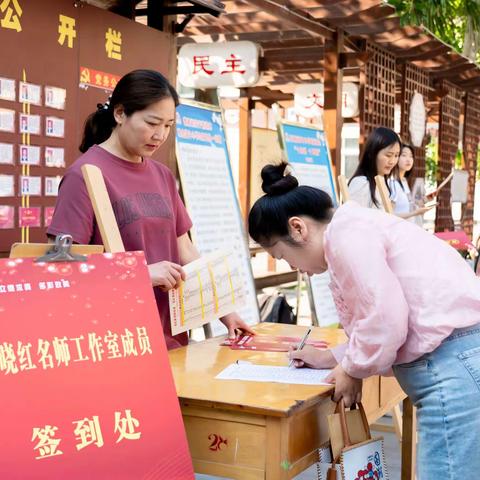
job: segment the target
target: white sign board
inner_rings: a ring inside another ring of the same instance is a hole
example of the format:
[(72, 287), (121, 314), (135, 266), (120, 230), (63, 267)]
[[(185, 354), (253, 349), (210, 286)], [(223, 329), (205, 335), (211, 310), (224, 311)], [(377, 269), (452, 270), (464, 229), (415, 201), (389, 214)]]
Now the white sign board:
[(311, 292), (311, 297), (310, 302), (313, 307), (313, 311), (319, 327), (337, 327), (339, 323), (339, 319), (332, 293), (329, 287), (330, 281), (330, 276), (328, 271), (322, 274), (317, 274), (309, 277), (309, 281)]
[[(305, 118), (313, 118), (322, 116), (324, 108), (324, 87), (323, 83), (315, 83), (311, 84), (303, 84), (296, 87), (294, 94), (294, 109), (296, 114)], [(358, 100), (359, 94), (359, 89), (357, 84), (350, 82), (344, 82), (342, 86), (342, 117), (347, 118), (356, 117), (359, 113), (359, 104)]]
[[(259, 323), (260, 320), (254, 282), (251, 267), (247, 239), (234, 187), (221, 113), (215, 106), (182, 103), (177, 109), (176, 136), (177, 158), (186, 206), (193, 222), (192, 232), (194, 242), (202, 255), (217, 250), (233, 250), (240, 265), (241, 275), (246, 296), (246, 306), (238, 310), (239, 315), (249, 324)], [(218, 321), (212, 324), (214, 334), (225, 334), (225, 329)]]
[(416, 147), (421, 147), (424, 139), (426, 127), (426, 109), (424, 103), (423, 97), (419, 92), (415, 92), (410, 105), (409, 122), (409, 131), (412, 145)]
[(451, 188), (451, 202), (457, 202), (466, 203), (468, 194), (468, 182), (469, 176), (468, 171), (464, 170), (459, 170), (455, 169), (453, 172), (454, 174), (452, 179)]
[(231, 86), (239, 88), (252, 86), (258, 81), (259, 75), (258, 63), (259, 51), (258, 45), (252, 42), (244, 41), (233, 41), (235, 42), (212, 43), (195, 43), (183, 45), (178, 53), (178, 79), (183, 86), (193, 88), (215, 88), (221, 86)]

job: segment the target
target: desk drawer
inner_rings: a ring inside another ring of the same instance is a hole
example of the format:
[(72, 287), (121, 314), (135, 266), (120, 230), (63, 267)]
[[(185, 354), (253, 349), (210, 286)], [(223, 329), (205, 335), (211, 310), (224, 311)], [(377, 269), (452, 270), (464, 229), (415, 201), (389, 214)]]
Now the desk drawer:
[[(247, 414), (226, 412), (197, 408), (192, 409), (184, 408), (182, 410), (184, 423), (192, 458), (195, 464), (199, 465), (206, 464), (214, 464), (221, 465), (234, 470), (238, 468), (245, 472), (251, 469), (259, 473), (265, 469), (266, 430), (264, 417), (257, 417)], [(258, 478), (254, 475), (246, 478)]]

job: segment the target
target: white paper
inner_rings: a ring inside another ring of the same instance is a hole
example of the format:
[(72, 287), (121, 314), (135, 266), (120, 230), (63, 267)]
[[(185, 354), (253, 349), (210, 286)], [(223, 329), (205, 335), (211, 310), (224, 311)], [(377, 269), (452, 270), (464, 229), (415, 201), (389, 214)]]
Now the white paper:
[(0, 99), (10, 101), (16, 101), (16, 85), (15, 80), (7, 78), (0, 77)]
[(11, 144), (4, 143), (0, 143), (0, 164), (14, 164), (13, 151), (13, 145)]
[(9, 132), (15, 132), (15, 111), (13, 110), (6, 109), (0, 108), (0, 131)]
[(20, 176), (20, 194), (23, 195), (37, 196), (41, 195), (41, 177), (37, 176)]
[(20, 124), (20, 133), (40, 135), (40, 120), (41, 119), (40, 115), (20, 114), (19, 120)]
[[(232, 248), (240, 263), (244, 286), (247, 293), (247, 301), (244, 307), (236, 311), (247, 324), (255, 324), (260, 321), (254, 284), (251, 272), (250, 258), (243, 230), (243, 221), (238, 210), (235, 195), (235, 191), (230, 179), (229, 161), (224, 149), (214, 143), (209, 146), (186, 143), (177, 139), (178, 161), (181, 171), (182, 184), (188, 210), (193, 222), (192, 230), (195, 244), (201, 253), (207, 253), (216, 249)], [(214, 335), (225, 333), (225, 327), (219, 322), (213, 322), (212, 327)], [(218, 113), (212, 112), (212, 116), (220, 117)]]
[(57, 137), (61, 138), (64, 137), (65, 123), (64, 119), (56, 117), (46, 117), (46, 131), (45, 135), (51, 137)]
[(14, 176), (12, 175), (0, 175), (0, 197), (9, 197), (14, 196)]
[(40, 165), (40, 146), (19, 145), (19, 156), (20, 164), (25, 165)]
[(328, 271), (321, 274), (317, 274), (309, 277), (309, 280), (314, 309), (317, 320), (320, 327), (327, 327), (335, 325), (338, 325), (339, 321), (338, 313), (336, 307), (331, 290), (330, 290), (329, 285), (331, 281)]
[(19, 86), (20, 92), (19, 98), (19, 102), (28, 103), (36, 105), (41, 105), (41, 86), (24, 82), (20, 82)]
[(61, 181), (62, 177), (61, 176), (57, 176), (55, 177), (45, 177), (45, 196), (58, 196), (58, 193), (59, 185)]
[(237, 309), (246, 303), (246, 293), (240, 267), (235, 255), (227, 252), (217, 251), (206, 255), (195, 261), (183, 266), (186, 275), (186, 279), (179, 288), (169, 291), (169, 296), (171, 327), (173, 335), (195, 328), (237, 310)]
[(297, 368), (285, 366), (274, 366), (246, 364), (231, 364), (214, 378), (225, 380), (241, 380), (246, 381), (269, 382), (292, 384), (317, 385), (331, 385), (325, 382), (325, 378), (330, 374), (331, 370), (321, 370), (305, 368)]
[(65, 167), (64, 152), (64, 148), (45, 147), (45, 165), (48, 167), (56, 167), (60, 168)]
[(48, 107), (63, 110), (65, 109), (66, 97), (66, 90), (62, 88), (47, 86), (45, 88), (45, 106)]

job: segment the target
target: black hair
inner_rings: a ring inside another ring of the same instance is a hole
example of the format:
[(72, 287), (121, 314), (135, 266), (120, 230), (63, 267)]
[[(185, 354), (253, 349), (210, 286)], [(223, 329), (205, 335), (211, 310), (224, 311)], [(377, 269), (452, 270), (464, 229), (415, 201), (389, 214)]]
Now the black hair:
[(174, 88), (163, 75), (156, 71), (140, 69), (141, 70), (135, 70), (123, 76), (117, 84), (109, 100), (104, 104), (98, 104), (96, 111), (89, 115), (85, 123), (83, 137), (79, 150), (83, 153), (87, 151), (92, 145), (101, 143), (109, 138), (116, 124), (114, 116), (114, 108), (120, 105), (123, 106), (125, 114), (130, 117), (134, 112), (143, 110), (153, 103), (166, 98), (172, 98), (176, 107), (179, 102), (178, 95)]
[(299, 186), (296, 178), (290, 174), (285, 174), (285, 170), (288, 164), (284, 162), (276, 165), (270, 164), (265, 166), (261, 171), (262, 189), (266, 194), (257, 200), (250, 211), (248, 219), (249, 233), (253, 240), (262, 245), (268, 246), (273, 239), (280, 238), (291, 244), (297, 245), (290, 235), (288, 221), (292, 216), (306, 216), (323, 223), (329, 222), (333, 214), (333, 201), (327, 193), (319, 189), (308, 186)]
[[(382, 150), (396, 143), (401, 147), (402, 143), (397, 133), (390, 129), (385, 127), (377, 127), (372, 131), (367, 140), (358, 166), (348, 183), (349, 185), (353, 179), (358, 176), (365, 176), (369, 183), (371, 200), (375, 206), (379, 207), (375, 194), (376, 189), (375, 176), (378, 174), (376, 161), (378, 153)], [(385, 176), (385, 182), (389, 191), (390, 191), (387, 179), (391, 177), (391, 173)]]

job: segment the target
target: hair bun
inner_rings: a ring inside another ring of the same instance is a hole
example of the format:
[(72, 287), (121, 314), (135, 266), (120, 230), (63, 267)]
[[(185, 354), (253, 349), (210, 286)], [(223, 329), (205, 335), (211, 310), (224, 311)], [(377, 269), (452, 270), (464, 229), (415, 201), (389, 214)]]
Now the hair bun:
[(282, 195), (298, 187), (298, 180), (291, 174), (285, 174), (285, 170), (288, 165), (288, 163), (283, 162), (277, 165), (271, 164), (264, 166), (261, 172), (262, 181), (262, 190), (268, 195)]

